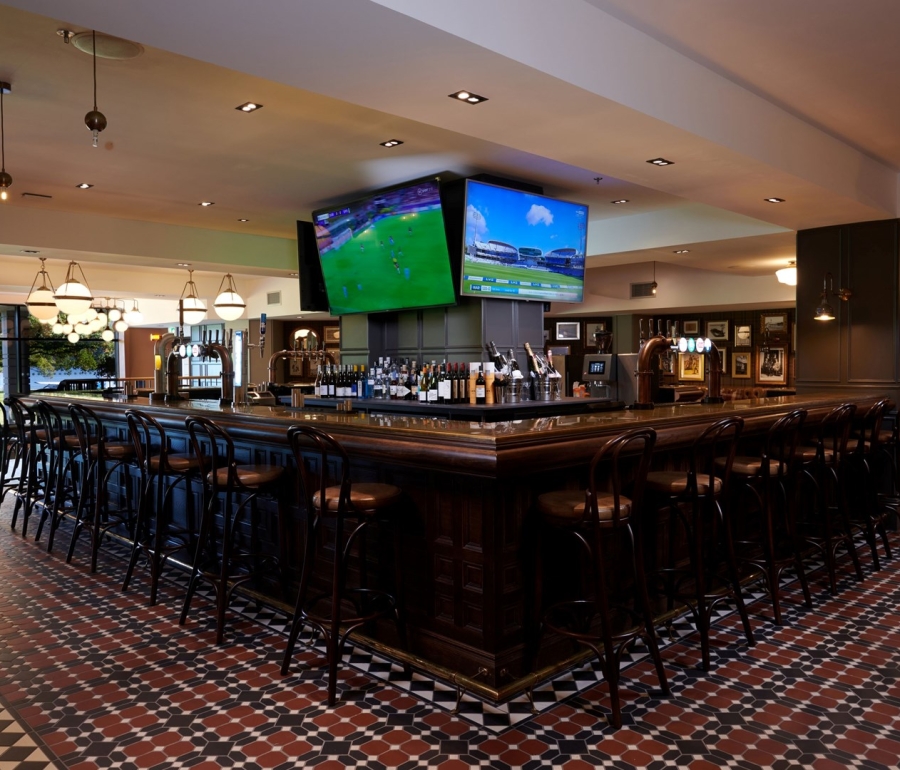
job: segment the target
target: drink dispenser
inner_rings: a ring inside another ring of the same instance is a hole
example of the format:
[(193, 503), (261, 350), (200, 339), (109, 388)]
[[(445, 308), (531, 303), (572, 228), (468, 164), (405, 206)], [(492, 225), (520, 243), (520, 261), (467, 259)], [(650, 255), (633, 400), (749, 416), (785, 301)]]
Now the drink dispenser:
[(617, 376), (616, 367), (616, 355), (609, 353), (584, 355), (582, 379), (590, 388), (589, 397), (611, 400), (617, 398), (616, 389)]

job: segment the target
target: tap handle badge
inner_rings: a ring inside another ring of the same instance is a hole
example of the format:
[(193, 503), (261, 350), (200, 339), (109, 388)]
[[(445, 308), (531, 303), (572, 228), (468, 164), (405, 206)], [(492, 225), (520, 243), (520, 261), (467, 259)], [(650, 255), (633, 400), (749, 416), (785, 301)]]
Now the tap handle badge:
[(262, 358), (264, 354), (265, 339), (266, 331), (266, 313), (261, 313), (260, 317), (259, 336), (259, 350), (260, 358)]

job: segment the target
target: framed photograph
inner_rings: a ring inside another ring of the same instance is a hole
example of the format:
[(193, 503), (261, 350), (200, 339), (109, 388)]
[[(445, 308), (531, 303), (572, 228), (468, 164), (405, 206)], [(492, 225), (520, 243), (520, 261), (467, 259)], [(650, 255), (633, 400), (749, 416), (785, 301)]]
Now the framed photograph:
[(777, 347), (771, 346), (764, 350), (757, 350), (757, 383), (764, 384), (785, 385), (787, 381), (787, 347)]
[(732, 366), (731, 377), (734, 379), (751, 379), (751, 351), (741, 352), (736, 351), (731, 354)]
[(729, 323), (726, 319), (722, 321), (707, 321), (706, 326), (706, 336), (711, 339), (718, 345), (722, 342), (729, 340)]
[(700, 353), (694, 353), (686, 352), (678, 354), (678, 367), (679, 379), (683, 380), (700, 381), (704, 380), (704, 355)]
[(559, 341), (580, 340), (580, 329), (581, 323), (576, 321), (577, 322), (556, 322), (556, 340)]
[(699, 334), (699, 320), (692, 320), (690, 321), (684, 321), (682, 325), (683, 327), (682, 331), (686, 335), (690, 335)]
[(764, 333), (767, 332), (770, 338), (786, 339), (788, 331), (788, 317), (787, 313), (769, 313), (767, 314), (762, 314), (760, 318), (760, 331)]
[(736, 325), (735, 328), (734, 347), (752, 347), (752, 331), (750, 325)]
[(326, 345), (331, 346), (340, 345), (340, 327), (336, 326), (332, 327), (324, 327), (323, 333), (324, 337), (324, 341)]
[(304, 376), (304, 360), (298, 357), (290, 357), (289, 372), (291, 376)]
[(728, 376), (730, 371), (729, 365), (730, 363), (730, 357), (729, 350), (725, 346), (717, 344), (716, 346), (720, 356), (721, 361), (722, 373), (724, 376)]

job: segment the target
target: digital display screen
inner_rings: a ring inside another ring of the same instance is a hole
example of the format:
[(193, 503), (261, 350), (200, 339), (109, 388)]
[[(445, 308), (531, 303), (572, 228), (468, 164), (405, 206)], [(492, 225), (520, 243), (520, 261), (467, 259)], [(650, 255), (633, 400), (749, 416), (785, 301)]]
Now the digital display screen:
[(594, 375), (604, 375), (606, 372), (606, 360), (600, 360), (598, 361), (590, 361), (589, 366), (588, 373)]
[(487, 184), (470, 179), (466, 181), (465, 226), (460, 294), (466, 296), (579, 303), (583, 300), (588, 214), (588, 206), (527, 192)]
[(317, 247), (331, 314), (338, 315), (353, 313), (389, 311), (456, 304), (454, 280), (445, 233), (439, 183), (435, 178), (374, 193), (358, 201), (313, 213)]

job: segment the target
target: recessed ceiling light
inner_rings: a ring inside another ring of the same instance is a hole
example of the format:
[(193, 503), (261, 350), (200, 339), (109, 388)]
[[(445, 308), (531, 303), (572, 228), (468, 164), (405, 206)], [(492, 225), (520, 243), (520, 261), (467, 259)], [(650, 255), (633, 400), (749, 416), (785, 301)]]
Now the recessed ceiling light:
[(248, 113), (255, 111), (261, 108), (264, 105), (253, 102), (247, 102), (243, 104), (236, 107), (237, 110)]
[(86, 183), (81, 183), (75, 186), (78, 188), (83, 190), (92, 188), (94, 185)]
[(685, 254), (690, 252), (690, 250), (688, 249), (681, 249), (679, 250), (674, 250), (674, 252), (672, 253), (679, 254)]
[(774, 203), (780, 203), (785, 202), (785, 199), (783, 199), (775, 197), (771, 197), (764, 199), (765, 202)]
[(191, 267), (191, 263), (177, 263), (176, 267), (177, 266), (179, 267), (186, 268)]
[(487, 101), (487, 97), (485, 97), (478, 95), (466, 90), (463, 90), (447, 95), (451, 98), (471, 104), (476, 104)]
[(380, 143), (381, 146), (388, 148), (400, 145), (404, 143), (402, 140), (392, 139)]
[(293, 272), (289, 274), (289, 277), (299, 277), (299, 273), (297, 272)]
[(203, 207), (208, 207), (216, 204), (213, 203), (215, 202), (209, 201), (203, 201), (198, 204)]
[(651, 159), (645, 162), (658, 166), (665, 166), (674, 164), (674, 162), (661, 157)]
[(39, 250), (27, 249), (23, 249), (22, 248), (21, 253), (32, 254), (37, 254), (41, 252)]
[(612, 204), (621, 204), (628, 203), (630, 199), (619, 199), (611, 201)]
[(244, 223), (248, 222), (249, 220), (245, 218), (241, 218), (237, 221)]

